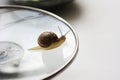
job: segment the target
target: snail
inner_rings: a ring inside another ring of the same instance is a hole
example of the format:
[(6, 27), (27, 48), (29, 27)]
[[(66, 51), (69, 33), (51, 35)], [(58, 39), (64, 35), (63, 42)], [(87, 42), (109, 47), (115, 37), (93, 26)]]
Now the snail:
[(61, 34), (61, 36), (59, 39), (58, 36), (53, 32), (45, 32), (41, 33), (41, 34), (38, 38), (38, 44), (39, 46), (34, 47), (28, 50), (41, 50), (41, 49), (45, 50), (49, 50), (55, 48), (56, 48), (62, 44), (66, 39), (66, 37), (65, 37), (70, 30), (68, 31), (63, 35), (59, 27), (58, 27)]

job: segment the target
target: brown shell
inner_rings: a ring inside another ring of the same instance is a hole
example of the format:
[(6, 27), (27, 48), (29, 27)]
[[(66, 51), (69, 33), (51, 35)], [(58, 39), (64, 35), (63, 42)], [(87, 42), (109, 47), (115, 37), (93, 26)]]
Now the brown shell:
[(53, 32), (44, 32), (39, 36), (38, 40), (38, 44), (42, 47), (44, 47), (44, 48), (49, 46), (54, 42), (58, 41), (58, 39), (57, 35)]

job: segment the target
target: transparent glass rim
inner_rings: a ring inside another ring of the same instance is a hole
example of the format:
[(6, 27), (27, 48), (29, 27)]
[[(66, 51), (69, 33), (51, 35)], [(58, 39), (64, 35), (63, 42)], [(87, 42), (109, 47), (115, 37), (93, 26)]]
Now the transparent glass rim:
[(58, 16), (57, 15), (45, 10), (31, 7), (26, 6), (14, 5), (0, 5), (0, 9), (7, 8), (7, 9), (10, 8), (16, 8), (30, 10), (44, 13), (45, 14), (49, 15), (59, 20), (68, 26), (71, 30), (72, 31), (75, 38), (76, 45), (73, 53), (69, 60), (62, 66), (58, 69), (50, 74), (45, 76), (43, 79), (45, 79), (55, 74), (56, 74), (65, 68), (70, 64), (70, 61), (71, 63), (73, 59), (74, 59), (78, 52), (79, 48), (79, 39), (76, 32), (68, 22), (62, 18)]

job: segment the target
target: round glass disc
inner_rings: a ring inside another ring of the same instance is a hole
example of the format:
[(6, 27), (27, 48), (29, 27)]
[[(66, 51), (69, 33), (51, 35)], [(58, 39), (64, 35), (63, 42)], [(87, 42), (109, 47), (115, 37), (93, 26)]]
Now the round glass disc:
[[(0, 64), (0, 80), (38, 80), (46, 78), (56, 73), (67, 65), (74, 57), (78, 50), (78, 39), (75, 32), (69, 24), (61, 18), (49, 12), (39, 9), (29, 7), (21, 6), (0, 6), (0, 43), (8, 42), (16, 44), (16, 45), (9, 44), (9, 46), (17, 47), (16, 49), (18, 50), (11, 52), (7, 51), (12, 55), (8, 60), (8, 61), (3, 61), (3, 62), (7, 64)], [(57, 35), (58, 39), (56, 42), (53, 42), (54, 48), (53, 47), (49, 49), (44, 48), (40, 49), (33, 49), (31, 48), (39, 47), (38, 40), (39, 36), (44, 32), (53, 32)], [(6, 57), (7, 52), (2, 51), (0, 52), (1, 58), (0, 56), (0, 61), (2, 61), (2, 56), (3, 57), (7, 58)], [(14, 66), (12, 62), (17, 61), (16, 59), (14, 60), (13, 58), (15, 57), (19, 57), (19, 59), (18, 66)], [(59, 46), (55, 47), (55, 46), (59, 44), (59, 40), (60, 41), (62, 36), (66, 37), (65, 38), (61, 43)], [(20, 55), (13, 55), (14, 54), (18, 54)], [(20, 54), (23, 54), (21, 58), (21, 56)], [(1, 48), (3, 46), (1, 45), (0, 45)], [(13, 60), (11, 61), (10, 62), (9, 60)], [(23, 51), (24, 49), (24, 53)], [(4, 56), (3, 54), (4, 52)]]

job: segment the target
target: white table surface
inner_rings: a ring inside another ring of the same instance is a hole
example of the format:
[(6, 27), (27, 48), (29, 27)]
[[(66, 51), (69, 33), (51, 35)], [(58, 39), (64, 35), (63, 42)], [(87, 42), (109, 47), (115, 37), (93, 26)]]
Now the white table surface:
[[(51, 79), (52, 80), (120, 80), (120, 30), (120, 0), (75, 0), (74, 3), (67, 6), (62, 10), (55, 13), (62, 17), (70, 23), (76, 31), (78, 33), (80, 46), (79, 49), (79, 51), (75, 59), (72, 64), (68, 67), (62, 72)], [(1, 1), (0, 4), (7, 3), (3, 0), (2, 0)], [(1, 3), (2, 1), (4, 2), (2, 3)]]
[(76, 0), (75, 2), (76, 6), (73, 7), (75, 8), (71, 8), (72, 11), (69, 10), (68, 12), (72, 12), (62, 16), (60, 13), (60, 15), (68, 21), (74, 28), (77, 32), (79, 37), (79, 44), (80, 42), (79, 52), (76, 58), (72, 64), (64, 71), (60, 74), (52, 79), (53, 80), (120, 80), (120, 30), (120, 0)]

